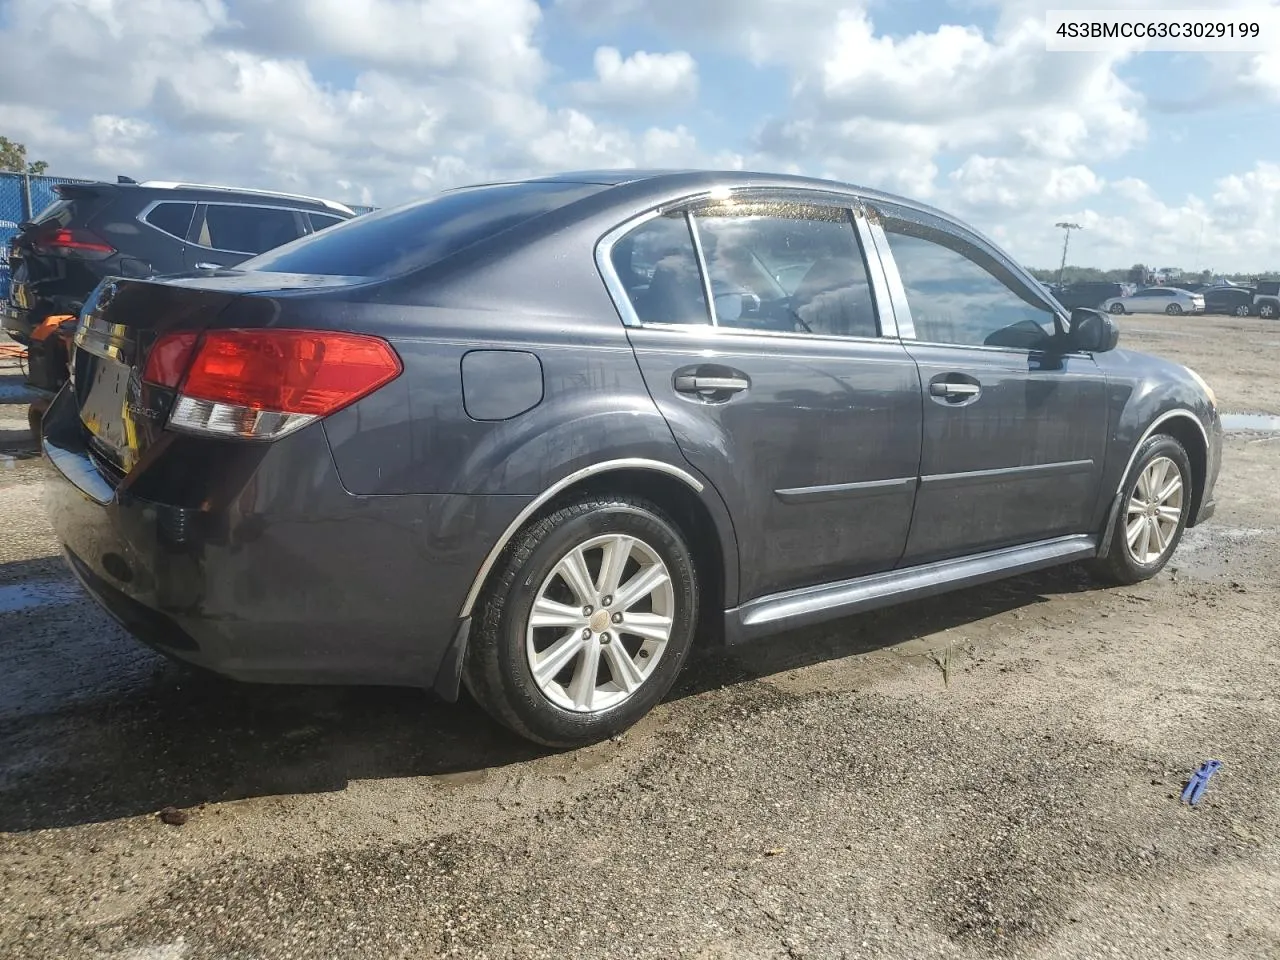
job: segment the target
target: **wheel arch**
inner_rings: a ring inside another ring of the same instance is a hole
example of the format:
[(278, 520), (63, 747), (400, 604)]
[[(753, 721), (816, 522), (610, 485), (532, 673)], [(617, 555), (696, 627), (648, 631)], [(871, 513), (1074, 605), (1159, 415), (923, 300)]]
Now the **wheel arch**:
[[(1186, 449), (1192, 470), (1192, 498), (1188, 526), (1193, 526), (1200, 509), (1206, 487), (1208, 474), (1209, 442), (1208, 433), (1199, 418), (1190, 410), (1180, 407), (1165, 411), (1154, 419), (1146, 428), (1133, 446), (1114, 495), (1114, 501), (1118, 504), (1142, 446), (1153, 436), (1165, 434), (1177, 440)], [(1114, 512), (1109, 515), (1106, 530), (1110, 530), (1110, 526), (1114, 519)]]
[(633, 494), (652, 501), (676, 522), (694, 555), (702, 585), (700, 634), (705, 624), (721, 629), (723, 610), (737, 600), (737, 545), (728, 512), (715, 489), (688, 469), (665, 462), (640, 458), (625, 458), (594, 464), (569, 474), (536, 496), (514, 519), (490, 549), (475, 578), (459, 614), (460, 621), (470, 618), (502, 555), (520, 530), (568, 501), (582, 496), (605, 494)]

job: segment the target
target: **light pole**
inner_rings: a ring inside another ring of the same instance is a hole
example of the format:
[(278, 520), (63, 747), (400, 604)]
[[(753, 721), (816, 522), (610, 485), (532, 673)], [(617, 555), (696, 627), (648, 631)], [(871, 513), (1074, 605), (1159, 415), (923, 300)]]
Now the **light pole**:
[(1068, 222), (1058, 222), (1054, 226), (1064, 229), (1064, 243), (1058, 281), (1058, 286), (1062, 285), (1069, 241), (1070, 231), (1082, 229), (1080, 224)]

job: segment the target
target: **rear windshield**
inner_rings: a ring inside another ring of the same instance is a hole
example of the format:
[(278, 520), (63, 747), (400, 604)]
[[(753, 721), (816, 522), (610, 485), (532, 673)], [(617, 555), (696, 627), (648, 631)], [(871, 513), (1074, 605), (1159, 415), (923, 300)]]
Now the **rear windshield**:
[(476, 187), (442, 194), (427, 200), (360, 216), (293, 242), (242, 263), (239, 270), (384, 278), (400, 275), (432, 264), (470, 245), (604, 189), (598, 184), (535, 182)]
[(74, 211), (72, 200), (60, 199), (49, 204), (34, 217), (31, 222), (38, 225), (57, 222), (58, 226), (65, 226), (71, 221)]

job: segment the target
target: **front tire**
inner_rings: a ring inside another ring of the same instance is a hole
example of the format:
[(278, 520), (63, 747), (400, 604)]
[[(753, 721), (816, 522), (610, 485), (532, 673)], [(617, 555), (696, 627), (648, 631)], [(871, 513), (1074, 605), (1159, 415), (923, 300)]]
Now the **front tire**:
[(1264, 319), (1275, 319), (1279, 311), (1276, 303), (1264, 303), (1259, 306), (1259, 316)]
[(1250, 308), (1246, 305), (1242, 304), (1235, 307), (1234, 311), (1234, 315), (1241, 318), (1248, 317), (1250, 313)]
[(1122, 315), (1126, 313), (1125, 306), (1121, 303), (1113, 303), (1108, 310), (1114, 315)]
[(1166, 309), (1166, 314), (1172, 316), (1182, 315), (1183, 311), (1182, 307), (1178, 304), (1169, 304)]
[(1121, 508), (1109, 533), (1110, 545), (1107, 557), (1094, 561), (1094, 571), (1101, 579), (1116, 584), (1132, 584), (1152, 578), (1166, 565), (1179, 543), (1189, 517), (1193, 489), (1190, 462), (1184, 447), (1171, 436), (1158, 434), (1145, 441), (1126, 480)]
[(464, 680), (473, 697), (497, 720), (525, 738), (554, 748), (575, 747), (597, 742), (625, 730), (651, 710), (670, 689), (692, 645), (699, 603), (698, 576), (691, 554), (678, 527), (654, 505), (640, 498), (603, 496), (580, 499), (554, 511), (523, 530), (508, 548), (489, 589), (467, 655)]

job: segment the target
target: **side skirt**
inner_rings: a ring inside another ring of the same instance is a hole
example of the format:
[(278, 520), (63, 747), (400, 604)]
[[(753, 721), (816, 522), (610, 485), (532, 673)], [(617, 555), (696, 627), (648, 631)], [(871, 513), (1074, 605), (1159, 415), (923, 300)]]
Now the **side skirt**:
[(881, 573), (844, 581), (797, 589), (760, 598), (726, 611), (726, 644), (735, 644), (771, 634), (845, 617), (850, 615), (1066, 563), (1095, 557), (1098, 552), (1098, 539), (1089, 535), (1074, 535)]

